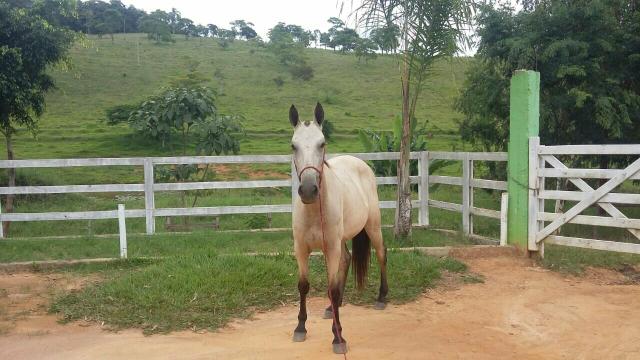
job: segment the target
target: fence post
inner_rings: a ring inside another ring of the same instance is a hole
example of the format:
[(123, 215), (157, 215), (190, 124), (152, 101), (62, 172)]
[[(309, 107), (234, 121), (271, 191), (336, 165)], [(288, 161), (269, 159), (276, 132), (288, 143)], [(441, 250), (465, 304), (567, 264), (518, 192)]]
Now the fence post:
[(124, 204), (118, 204), (118, 211), (119, 233), (120, 257), (120, 258), (125, 259), (127, 258), (127, 248), (126, 227), (126, 223), (125, 208)]
[(537, 251), (540, 250), (536, 241), (536, 236), (539, 230), (537, 216), (539, 209), (540, 202), (538, 200), (538, 195), (539, 185), (537, 173), (539, 163), (538, 158), (539, 137), (531, 137), (529, 140), (529, 175), (528, 182), (529, 186), (528, 193), (528, 212), (529, 216), (528, 223), (528, 251)]
[(144, 158), (144, 183), (145, 205), (146, 231), (147, 235), (151, 235), (155, 233), (155, 219), (154, 214), (155, 210), (154, 185), (154, 174), (153, 163), (152, 158)]
[(529, 199), (529, 137), (538, 136), (539, 128), (539, 96), (540, 76), (538, 72), (526, 70), (517, 70), (511, 80), (510, 99), (510, 131), (508, 147), (508, 189), (509, 197), (508, 202), (508, 243), (515, 245), (522, 249), (528, 249)]
[(419, 190), (419, 200), (420, 204), (419, 213), (419, 226), (429, 226), (429, 209), (428, 205), (429, 195), (429, 168), (428, 151), (421, 151), (418, 161), (418, 173), (420, 178), (418, 192)]
[[(3, 226), (3, 222), (1, 220), (0, 222), (0, 238), (4, 238)], [(0, 201), (0, 217), (1, 219), (2, 211), (2, 205)]]
[(294, 205), (298, 195), (297, 190), (299, 186), (298, 182), (299, 182), (297, 174), (294, 160), (292, 154), (291, 167), (291, 201), (292, 226), (294, 225), (293, 224)]
[(500, 246), (505, 246), (507, 243), (507, 224), (508, 202), (508, 192), (502, 192), (501, 195), (500, 219)]
[(470, 235), (470, 166), (469, 153), (465, 152), (463, 156), (462, 169), (462, 180), (463, 184), (462, 189), (462, 205), (463, 209), (462, 216), (462, 223), (463, 233), (466, 235)]
[(473, 185), (474, 173), (474, 161), (469, 159), (469, 216), (469, 234), (472, 235), (474, 234), (473, 210), (474, 204), (474, 189)]

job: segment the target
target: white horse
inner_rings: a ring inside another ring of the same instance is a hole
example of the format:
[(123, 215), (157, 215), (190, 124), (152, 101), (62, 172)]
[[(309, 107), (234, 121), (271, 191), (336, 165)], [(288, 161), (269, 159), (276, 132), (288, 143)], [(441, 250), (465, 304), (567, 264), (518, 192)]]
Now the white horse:
[[(338, 156), (329, 160), (325, 159), (326, 142), (321, 128), (324, 117), (323, 107), (318, 103), (315, 109), (315, 121), (300, 122), (296, 108), (292, 105), (289, 112), (290, 121), (294, 128), (292, 143), (293, 159), (300, 184), (293, 210), (293, 226), (294, 248), (299, 270), (300, 311), (298, 317), (299, 322), (294, 332), (293, 341), (304, 341), (306, 337), (306, 296), (309, 290), (308, 271), (308, 258), (313, 249), (322, 249), (325, 258), (328, 275), (328, 292), (331, 305), (325, 310), (325, 318), (333, 318), (332, 330), (334, 335), (333, 348), (334, 353), (347, 353), (346, 342), (342, 336), (339, 315), (339, 307), (342, 302), (349, 265), (352, 260), (357, 289), (362, 289), (366, 281), (369, 264), (371, 244), (375, 249), (381, 272), (381, 282), (375, 309), (384, 309), (388, 290), (386, 271), (386, 251), (381, 231), (381, 220), (375, 175), (366, 162), (351, 156)], [(352, 239), (352, 257), (345, 242)]]

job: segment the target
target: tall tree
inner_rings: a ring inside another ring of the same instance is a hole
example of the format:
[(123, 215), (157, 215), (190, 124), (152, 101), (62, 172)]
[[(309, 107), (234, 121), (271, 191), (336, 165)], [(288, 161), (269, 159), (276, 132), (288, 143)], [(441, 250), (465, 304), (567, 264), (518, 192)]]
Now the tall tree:
[[(50, 66), (63, 60), (77, 35), (70, 29), (53, 25), (51, 21), (39, 13), (40, 7), (47, 4), (43, 1), (35, 1), (28, 7), (22, 8), (8, 4), (3, 1), (0, 5), (0, 81), (0, 132), (5, 136), (8, 161), (14, 159), (13, 138), (19, 128), (24, 128), (33, 133), (37, 130), (39, 116), (43, 113), (45, 105), (45, 94), (55, 86), (53, 80), (46, 70)], [(68, 16), (75, 10), (73, 1), (60, 1), (49, 16)], [(8, 169), (8, 186), (15, 186), (16, 178), (15, 169)], [(9, 212), (13, 210), (13, 195), (7, 195), (5, 203), (5, 211)], [(5, 234), (8, 230), (9, 223), (5, 222)]]
[(378, 47), (374, 41), (370, 39), (366, 38), (359, 38), (356, 43), (355, 49), (354, 49), (356, 57), (358, 58), (358, 61), (364, 59), (365, 63), (377, 57), (376, 52)]
[(173, 41), (171, 34), (171, 28), (168, 22), (168, 15), (165, 11), (157, 10), (141, 18), (139, 26), (140, 30), (147, 33), (148, 38), (156, 41), (156, 43)]
[(395, 236), (401, 239), (411, 235), (411, 195), (409, 162), (410, 144), (410, 126), (421, 91), (436, 60), (453, 55), (469, 42), (469, 35), (465, 32), (470, 28), (474, 6), (472, 0), (363, 0), (362, 4), (355, 12), (367, 28), (382, 28), (396, 25), (399, 30), (401, 82), (402, 96), (402, 136), (400, 146), (401, 155), (398, 164), (398, 177)]
[(122, 28), (122, 22), (123, 16), (118, 10), (114, 9), (107, 9), (103, 16), (103, 21), (104, 31), (110, 35), (112, 42), (114, 42), (114, 33), (119, 32)]
[(232, 29), (238, 36), (247, 40), (252, 39), (257, 37), (257, 32), (253, 28), (254, 24), (250, 22), (243, 20), (236, 20), (230, 23)]
[(219, 29), (217, 25), (213, 24), (208, 24), (207, 27), (209, 31), (209, 35), (212, 37), (216, 37), (218, 34)]

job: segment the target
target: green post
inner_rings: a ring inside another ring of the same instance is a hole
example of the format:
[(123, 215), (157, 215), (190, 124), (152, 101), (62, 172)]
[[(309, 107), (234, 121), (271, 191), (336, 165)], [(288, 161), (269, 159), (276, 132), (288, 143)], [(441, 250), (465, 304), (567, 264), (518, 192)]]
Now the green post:
[(510, 134), (508, 146), (508, 219), (507, 240), (508, 244), (515, 245), (523, 250), (527, 251), (528, 229), (528, 205), (529, 137), (539, 136), (539, 104), (540, 74), (534, 71), (526, 70), (517, 70), (511, 80), (510, 99)]

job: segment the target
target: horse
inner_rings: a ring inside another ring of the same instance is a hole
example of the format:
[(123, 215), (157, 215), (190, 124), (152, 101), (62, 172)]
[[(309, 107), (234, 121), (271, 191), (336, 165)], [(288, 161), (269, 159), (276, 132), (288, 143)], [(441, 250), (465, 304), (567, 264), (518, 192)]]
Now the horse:
[[(306, 339), (306, 297), (309, 291), (308, 270), (308, 260), (312, 250), (321, 249), (324, 255), (327, 271), (330, 306), (325, 310), (325, 318), (332, 318), (333, 352), (337, 354), (346, 354), (347, 348), (340, 323), (339, 308), (342, 303), (349, 267), (352, 261), (356, 286), (360, 291), (365, 285), (369, 266), (371, 246), (374, 248), (380, 269), (380, 283), (379, 294), (374, 308), (380, 310), (385, 309), (388, 290), (386, 270), (387, 256), (381, 229), (381, 220), (375, 174), (364, 161), (352, 156), (339, 156), (326, 160), (326, 142), (322, 130), (324, 111), (321, 104), (317, 103), (314, 113), (315, 121), (300, 121), (297, 109), (293, 104), (289, 110), (289, 119), (294, 129), (291, 143), (293, 163), (299, 181), (298, 194), (294, 202), (292, 223), (295, 255), (298, 267), (298, 286), (300, 301), (298, 324), (294, 331), (293, 341), (300, 342)], [(352, 256), (347, 247), (347, 240), (352, 240)]]

